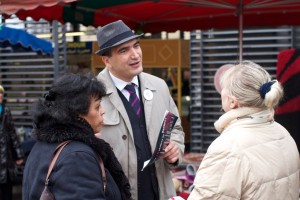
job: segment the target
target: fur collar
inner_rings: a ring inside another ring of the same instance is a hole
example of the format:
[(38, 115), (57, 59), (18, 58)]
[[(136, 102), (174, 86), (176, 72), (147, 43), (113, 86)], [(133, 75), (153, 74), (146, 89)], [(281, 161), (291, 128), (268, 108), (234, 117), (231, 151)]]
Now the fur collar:
[[(48, 120), (47, 123), (41, 124), (39, 124), (38, 128), (35, 128), (33, 133), (37, 140), (49, 143), (59, 143), (68, 140), (84, 141), (90, 139), (95, 139), (94, 136), (92, 129), (88, 123), (84, 121), (74, 121), (74, 123), (59, 123), (54, 121)], [(86, 143), (90, 145), (88, 142)]]

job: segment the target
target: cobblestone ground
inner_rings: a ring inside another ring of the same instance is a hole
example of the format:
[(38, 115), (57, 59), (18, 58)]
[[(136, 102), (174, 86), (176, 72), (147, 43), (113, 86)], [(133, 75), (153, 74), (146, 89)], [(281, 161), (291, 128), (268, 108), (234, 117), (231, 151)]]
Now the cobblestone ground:
[[(22, 185), (16, 185), (15, 187), (14, 185), (13, 192), (13, 200), (22, 200)], [(299, 199), (300, 200), (300, 196)]]

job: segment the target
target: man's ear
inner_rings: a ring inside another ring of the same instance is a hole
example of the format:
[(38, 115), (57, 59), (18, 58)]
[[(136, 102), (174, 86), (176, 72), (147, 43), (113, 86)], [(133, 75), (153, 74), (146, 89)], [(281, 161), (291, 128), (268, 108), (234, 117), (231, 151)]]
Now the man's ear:
[(234, 95), (231, 99), (230, 104), (231, 105), (229, 105), (231, 109), (233, 109), (238, 108), (238, 106), (239, 104), (237, 99)]
[(102, 61), (105, 65), (106, 67), (109, 63), (109, 57), (105, 56), (101, 56)]

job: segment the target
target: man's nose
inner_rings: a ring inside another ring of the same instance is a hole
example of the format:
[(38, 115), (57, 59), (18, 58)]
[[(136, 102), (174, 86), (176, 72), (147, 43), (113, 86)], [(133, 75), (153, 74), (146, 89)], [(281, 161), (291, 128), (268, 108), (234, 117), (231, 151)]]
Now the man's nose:
[(133, 48), (131, 51), (131, 57), (134, 58), (138, 57), (138, 55), (139, 55), (137, 50)]

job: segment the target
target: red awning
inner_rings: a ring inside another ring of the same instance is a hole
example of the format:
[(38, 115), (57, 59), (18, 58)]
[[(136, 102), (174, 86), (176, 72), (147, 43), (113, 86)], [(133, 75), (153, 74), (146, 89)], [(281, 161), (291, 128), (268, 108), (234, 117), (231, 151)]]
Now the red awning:
[(0, 11), (9, 14), (16, 12), (17, 16), (23, 19), (29, 16), (37, 20), (42, 18), (49, 21), (56, 20), (63, 22), (77, 23), (86, 25), (101, 26), (116, 20), (121, 19), (133, 29), (148, 32), (152, 32), (184, 30), (206, 29), (213, 28), (235, 28), (239, 27), (239, 13), (242, 13), (243, 19), (243, 26), (267, 26), (290, 25), (300, 25), (300, 2), (288, 0), (269, 0), (265, 1), (249, 0), (213, 0), (209, 1), (205, 0), (161, 0), (157, 1), (149, 0), (83, 0), (79, 1), (73, 0), (21, 0), (2, 0)]
[(32, 10), (36, 8), (41, 6), (50, 7), (56, 5), (60, 3), (68, 3), (76, 1), (77, 0), (1, 0), (0, 3), (0, 14), (5, 14), (10, 15), (16, 13), (20, 10)]
[[(68, 22), (75, 24), (91, 25), (97, 27), (121, 19), (132, 29), (143, 32), (157, 33), (163, 31), (171, 32), (179, 30), (184, 31), (189, 31), (199, 29), (205, 30), (211, 28), (239, 28), (240, 56), (242, 55), (242, 33), (243, 27), (248, 27), (290, 25), (300, 25), (300, 2), (292, 0), (266, 0), (262, 1), (254, 0), (155, 0), (85, 0), (78, 1), (70, 0), (59, 1), (43, 0), (22, 0), (20, 3), (19, 0), (2, 0), (0, 7), (0, 11), (10, 14), (15, 12), (20, 19), (24, 19), (29, 16), (36, 20), (43, 19), (50, 21), (57, 20), (63, 23)], [(31, 10), (28, 9), (35, 8)]]

